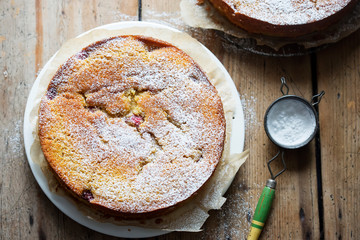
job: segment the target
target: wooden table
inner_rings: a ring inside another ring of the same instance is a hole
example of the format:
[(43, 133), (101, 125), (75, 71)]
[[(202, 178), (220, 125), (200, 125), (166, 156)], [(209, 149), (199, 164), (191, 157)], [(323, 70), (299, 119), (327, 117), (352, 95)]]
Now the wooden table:
[[(83, 227), (63, 214), (48, 200), (37, 184), (28, 165), (23, 145), (23, 116), (27, 97), (38, 72), (46, 62), (66, 40), (97, 26), (118, 21), (131, 20), (151, 21), (168, 25), (187, 32), (200, 41), (216, 55), (231, 75), (241, 96), (246, 120), (246, 134), (245, 147), (251, 150), (251, 156), (238, 173), (226, 195), (228, 199), (222, 210), (210, 212), (210, 217), (204, 226), (204, 231), (199, 233), (172, 233), (153, 239), (242, 239), (246, 237), (258, 197), (269, 175), (265, 162), (276, 153), (277, 149), (268, 139), (263, 128), (263, 116), (268, 105), (279, 96), (280, 77), (284, 76), (288, 81), (290, 92), (308, 99), (315, 93), (325, 89), (326, 94), (319, 105), (320, 129), (318, 136), (307, 146), (299, 150), (286, 152), (288, 170), (278, 178), (278, 187), (270, 218), (262, 235), (262, 239), (360, 239), (360, 209), (359, 205), (360, 195), (360, 58), (360, 30), (343, 40), (316, 53), (300, 57), (282, 58), (260, 56), (236, 48), (213, 31), (188, 28), (181, 20), (178, 1), (157, 0), (121, 1), (107, 0), (91, 1), (1, 0), (0, 5), (0, 71), (1, 111), (0, 118), (2, 133), (0, 140), (1, 159), (0, 166), (0, 239), (115, 239)], [(281, 168), (276, 163), (274, 168)]]

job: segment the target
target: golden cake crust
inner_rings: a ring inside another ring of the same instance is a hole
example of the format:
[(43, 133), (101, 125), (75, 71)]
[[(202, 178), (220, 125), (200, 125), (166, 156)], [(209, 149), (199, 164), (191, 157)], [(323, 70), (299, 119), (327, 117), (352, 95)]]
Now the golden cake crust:
[(309, 0), (305, 1), (291, 0), (255, 0), (251, 1), (235, 0), (209, 0), (215, 7), (233, 23), (249, 32), (278, 37), (296, 37), (301, 36), (325, 29), (336, 22), (352, 9), (358, 0), (319, 0), (315, 1)]
[(216, 91), (198, 65), (185, 53), (168, 43), (143, 36), (118, 36), (94, 43), (68, 59), (59, 69), (51, 81), (46, 94), (41, 100), (39, 115), (39, 136), (42, 150), (50, 167), (60, 182), (76, 196), (93, 206), (111, 214), (129, 218), (147, 217), (157, 215), (177, 206), (195, 194), (212, 175), (221, 157), (224, 146), (225, 134), (225, 119), (221, 100)]

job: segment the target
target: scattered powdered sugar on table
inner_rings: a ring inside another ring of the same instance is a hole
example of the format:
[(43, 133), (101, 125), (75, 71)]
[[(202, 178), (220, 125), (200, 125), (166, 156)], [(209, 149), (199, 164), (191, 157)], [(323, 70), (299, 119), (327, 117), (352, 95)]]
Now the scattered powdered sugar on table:
[[(251, 197), (248, 190), (241, 189), (241, 191), (238, 191), (234, 194), (229, 197), (226, 204), (226, 210), (221, 212), (222, 218), (229, 219), (224, 225), (225, 239), (230, 239), (235, 237), (241, 239), (245, 239), (248, 233), (248, 230), (250, 227), (251, 222), (250, 221), (253, 214), (253, 210), (250, 205), (249, 201), (245, 201), (249, 197)], [(241, 188), (241, 185), (238, 187)], [(231, 222), (231, 224), (228, 223)]]
[(245, 128), (248, 129), (255, 127), (256, 127), (260, 124), (257, 119), (257, 116), (255, 108), (257, 103), (257, 98), (254, 96), (249, 96), (245, 93), (246, 94), (241, 95), (241, 101), (244, 113), (245, 121)]
[(230, 188), (236, 188), (235, 192), (229, 192), (227, 196), (226, 195), (227, 200), (221, 210), (216, 212), (214, 217), (216, 217), (219, 223), (220, 222), (224, 224), (218, 225), (216, 229), (213, 228), (209, 225), (205, 225), (205, 230), (201, 236), (201, 240), (209, 239), (213, 239), (212, 237), (221, 233), (224, 234), (224, 239), (246, 239), (250, 228), (252, 217), (254, 213), (255, 209), (255, 205), (252, 206), (250, 203), (256, 203), (256, 202), (260, 196), (263, 185), (252, 183), (251, 186), (252, 191), (247, 187), (243, 184), (239, 183), (237, 186), (233, 186)]
[[(18, 120), (15, 124), (11, 134), (9, 134), (8, 144), (11, 152), (14, 154), (20, 154), (21, 152), (22, 147), (21, 132), (22, 121), (20, 120)], [(8, 129), (7, 131), (9, 131)]]

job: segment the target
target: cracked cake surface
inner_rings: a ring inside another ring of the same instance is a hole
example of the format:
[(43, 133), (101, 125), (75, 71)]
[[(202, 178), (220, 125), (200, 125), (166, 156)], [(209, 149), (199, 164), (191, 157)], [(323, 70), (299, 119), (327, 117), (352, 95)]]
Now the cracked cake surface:
[(168, 43), (143, 36), (118, 36), (94, 43), (68, 59), (58, 70), (50, 83), (46, 94), (41, 100), (39, 114), (39, 136), (42, 150), (49, 165), (61, 183), (75, 195), (97, 208), (116, 215), (127, 217), (138, 217), (155, 215), (165, 212), (188, 199), (200, 189), (213, 173), (222, 155), (225, 138), (225, 119), (221, 100), (215, 88), (209, 81), (198, 65), (184, 52)]

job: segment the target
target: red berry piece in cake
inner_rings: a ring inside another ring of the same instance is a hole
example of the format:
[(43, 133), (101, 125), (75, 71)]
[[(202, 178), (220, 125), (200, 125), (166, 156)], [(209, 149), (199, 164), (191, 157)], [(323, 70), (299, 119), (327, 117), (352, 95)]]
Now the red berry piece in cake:
[(141, 116), (133, 114), (134, 115), (130, 115), (132, 116), (126, 118), (125, 122), (131, 126), (135, 127), (139, 127), (139, 125), (143, 122), (143, 118)]

